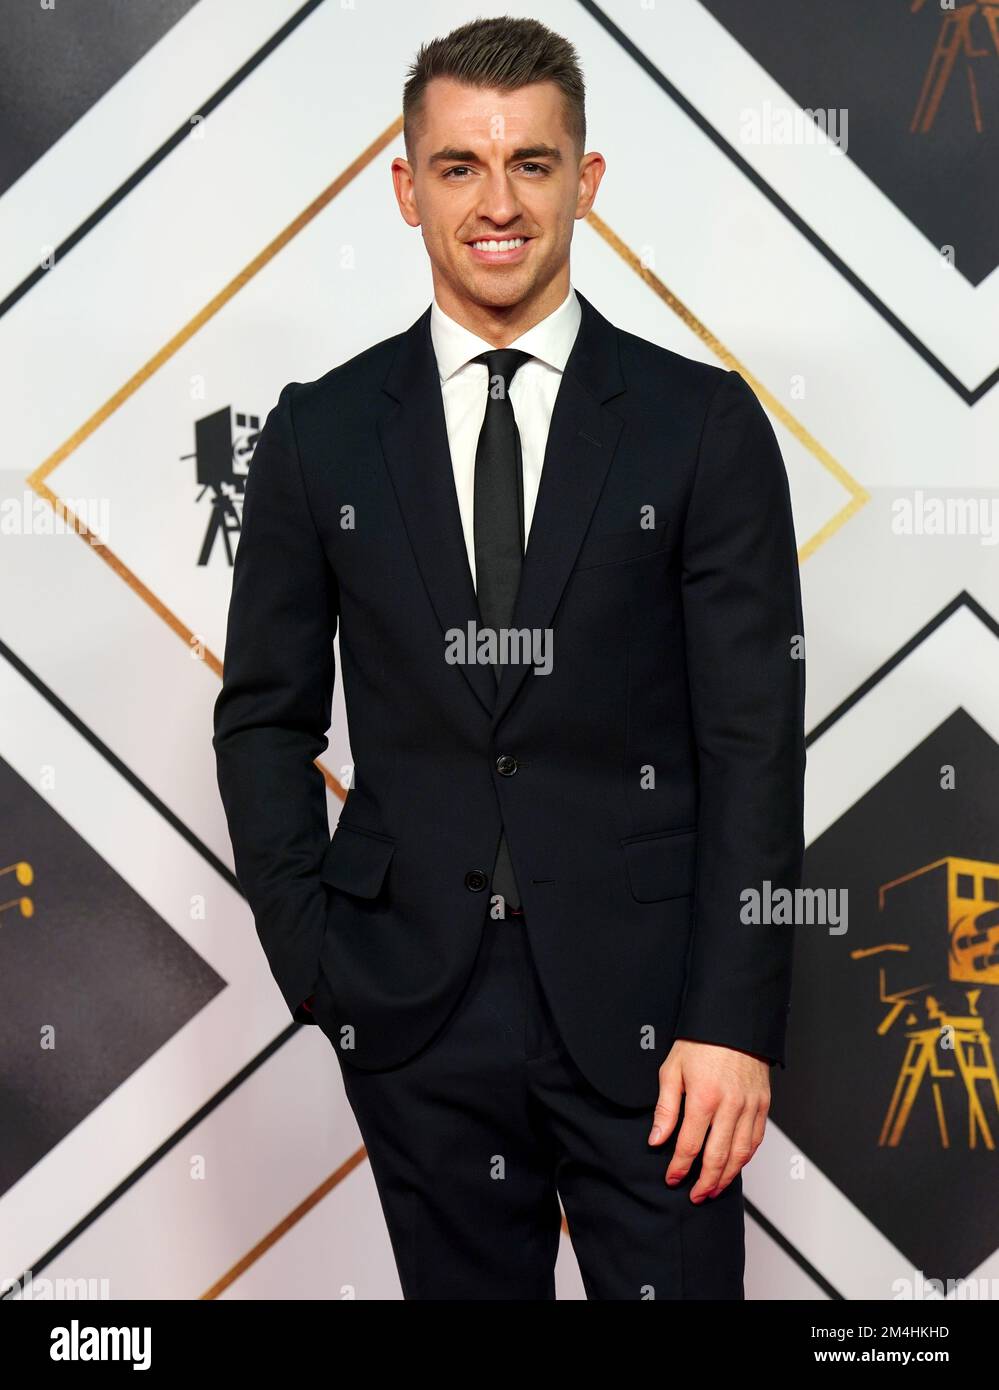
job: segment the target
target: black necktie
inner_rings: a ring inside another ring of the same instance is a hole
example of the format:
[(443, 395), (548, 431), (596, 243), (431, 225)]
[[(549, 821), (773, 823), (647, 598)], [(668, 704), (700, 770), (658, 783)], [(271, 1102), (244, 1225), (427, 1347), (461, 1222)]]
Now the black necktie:
[[(511, 626), (520, 577), (524, 545), (523, 484), (520, 440), (508, 387), (518, 369), (532, 355), (514, 348), (491, 350), (473, 360), (486, 364), (488, 376), (486, 409), (476, 451), (474, 482), (473, 525), (477, 599), (483, 625), (496, 631)], [(492, 877), (492, 895), (501, 894), (507, 907), (518, 907), (520, 899), (504, 833), (499, 845)], [(493, 666), (498, 685), (501, 673), (499, 666)]]
[[(508, 390), (514, 374), (531, 356), (515, 348), (490, 351), (473, 360), (486, 364), (488, 373), (486, 410), (476, 450), (474, 481), (473, 526), (478, 607), (484, 626), (498, 630), (511, 625), (520, 576), (524, 538), (520, 439)], [(501, 671), (493, 667), (498, 681)]]

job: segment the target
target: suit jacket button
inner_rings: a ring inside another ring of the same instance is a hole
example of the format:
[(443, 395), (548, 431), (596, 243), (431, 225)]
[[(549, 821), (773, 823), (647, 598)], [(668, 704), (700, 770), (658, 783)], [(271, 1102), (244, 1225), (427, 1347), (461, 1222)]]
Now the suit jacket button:
[(488, 876), (483, 870), (472, 870), (466, 873), (464, 881), (466, 887), (469, 891), (476, 892), (484, 890), (488, 883)]
[(510, 755), (501, 755), (496, 761), (496, 768), (499, 773), (504, 776), (512, 776), (518, 771), (518, 764), (516, 758)]

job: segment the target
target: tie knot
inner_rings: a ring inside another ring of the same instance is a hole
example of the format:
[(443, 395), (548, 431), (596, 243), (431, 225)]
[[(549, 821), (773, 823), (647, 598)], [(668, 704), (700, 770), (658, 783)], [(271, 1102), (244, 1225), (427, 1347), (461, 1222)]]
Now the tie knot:
[(526, 362), (531, 360), (531, 354), (514, 348), (496, 349), (482, 354), (472, 360), (486, 364), (490, 384), (496, 376), (501, 378), (504, 384), (504, 391), (508, 390), (511, 382), (518, 369)]

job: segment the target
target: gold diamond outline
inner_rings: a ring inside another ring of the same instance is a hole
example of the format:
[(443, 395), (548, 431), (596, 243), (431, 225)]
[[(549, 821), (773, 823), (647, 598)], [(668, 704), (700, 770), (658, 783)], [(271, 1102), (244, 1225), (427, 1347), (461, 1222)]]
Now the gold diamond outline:
[[(168, 627), (221, 679), (223, 663), (141, 579), (65, 503), (46, 481), (57, 468), (210, 320), (402, 132), (404, 118), (400, 115), (196, 314), (37, 468), (27, 475), (27, 483), (64, 520)], [(849, 501), (798, 549), (799, 566), (846, 523), (870, 499), (870, 495), (773, 394), (765, 387), (675, 294), (652, 271), (593, 210), (584, 218), (601, 238), (727, 367), (739, 371), (766, 407), (850, 494)], [(317, 760), (327, 786), (342, 801), (347, 795), (338, 778)]]

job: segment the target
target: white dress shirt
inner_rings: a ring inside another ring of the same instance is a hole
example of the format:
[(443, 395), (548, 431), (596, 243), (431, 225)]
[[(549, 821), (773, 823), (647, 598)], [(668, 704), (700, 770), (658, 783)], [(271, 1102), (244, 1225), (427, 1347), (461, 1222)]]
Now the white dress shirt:
[[(452, 468), (473, 586), (476, 578), (473, 521), (475, 456), (486, 407), (488, 387), (488, 366), (470, 360), (495, 348), (441, 311), (435, 297), (431, 309), (431, 334), (440, 377)], [(529, 535), (540, 482), (552, 412), (563, 372), (578, 331), (582, 309), (571, 285), (567, 297), (558, 308), (508, 346), (531, 354), (531, 360), (520, 365), (508, 391), (522, 442), (525, 546)]]

